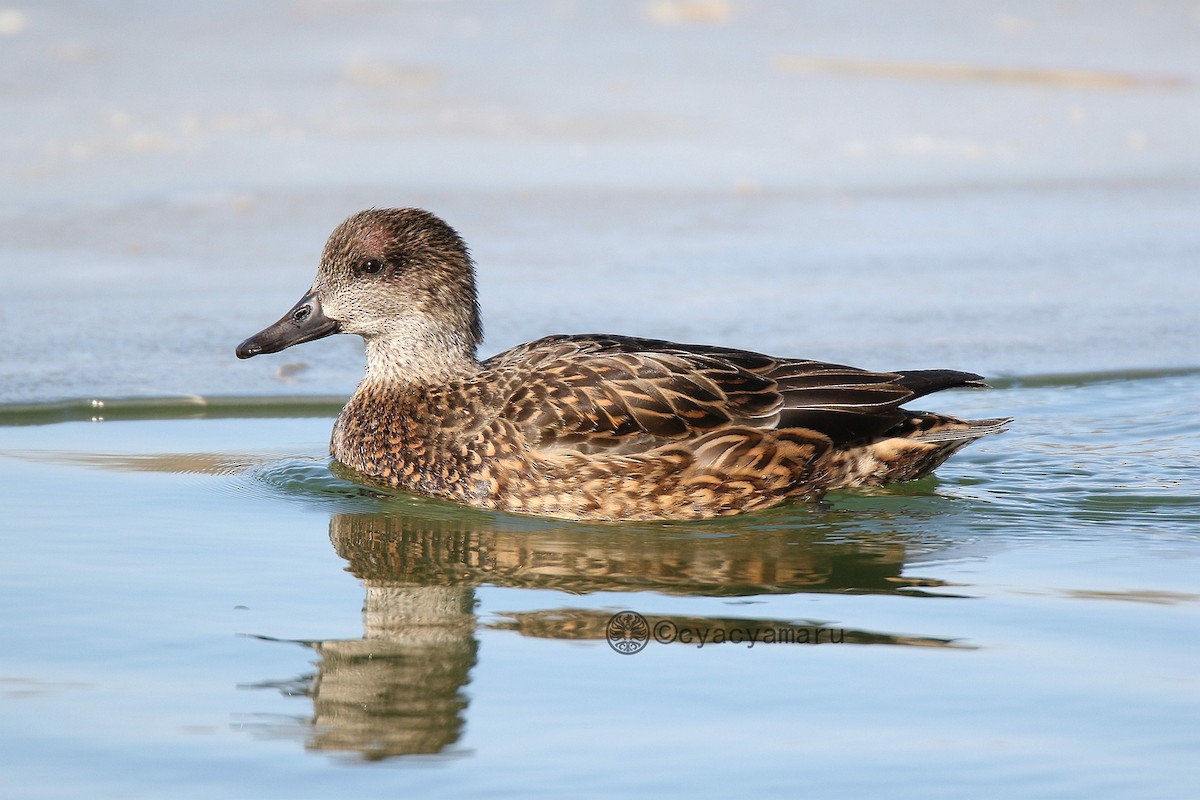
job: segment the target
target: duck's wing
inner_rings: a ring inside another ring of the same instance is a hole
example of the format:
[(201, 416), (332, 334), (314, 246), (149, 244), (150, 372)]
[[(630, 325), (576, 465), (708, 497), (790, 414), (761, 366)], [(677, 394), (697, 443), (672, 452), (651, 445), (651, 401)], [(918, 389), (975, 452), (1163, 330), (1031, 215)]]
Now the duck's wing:
[(820, 432), (837, 444), (871, 439), (904, 421), (908, 415), (898, 407), (908, 400), (951, 386), (978, 385), (979, 376), (946, 370), (880, 374), (824, 362), (776, 358), (748, 351), (626, 337), (589, 335), (548, 337), (501, 353), (484, 363), (490, 382), (506, 396), (500, 416), (518, 426), (531, 447), (589, 452), (634, 453), (696, 437), (729, 425), (765, 429), (801, 428)]

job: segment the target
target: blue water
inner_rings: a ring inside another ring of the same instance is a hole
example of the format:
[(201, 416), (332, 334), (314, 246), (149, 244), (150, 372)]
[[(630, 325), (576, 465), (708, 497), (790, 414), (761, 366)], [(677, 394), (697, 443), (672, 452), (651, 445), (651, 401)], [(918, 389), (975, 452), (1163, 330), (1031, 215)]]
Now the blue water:
[[(0, 703), (6, 796), (299, 797), (338, 791), (364, 796), (604, 796), (653, 790), (671, 796), (789, 793), (844, 797), (1015, 796), (1188, 797), (1200, 788), (1195, 762), (1200, 694), (1196, 674), (1200, 544), (1199, 371), (1176, 371), (1007, 379), (991, 392), (947, 392), (938, 402), (968, 416), (1013, 414), (1014, 429), (963, 451), (931, 478), (880, 492), (835, 494), (819, 507), (795, 506), (731, 520), (682, 524), (588, 525), (478, 512), (413, 497), (385, 497), (330, 474), (323, 452), (336, 401), (199, 399), (16, 406), (0, 409), (0, 482), (5, 496)], [(620, 655), (604, 639), (608, 618), (626, 608), (694, 638)], [(700, 643), (717, 632), (799, 630), (811, 643)]]
[[(0, 7), (0, 636), (0, 798), (594, 797), (1123, 798), (1199, 798), (1200, 409), (1200, 52), (1194, 1), (1142, 3), (751, 3), (740, 0), (648, 0), (402, 3), (286, 0), (106, 4), (43, 0)], [(1013, 429), (960, 452), (930, 480), (705, 524), (583, 525), (490, 514), (366, 491), (330, 473), (324, 453), (334, 415), (362, 372), (361, 342), (341, 336), (242, 363), (232, 347), (279, 316), (307, 289), (328, 231), (359, 208), (425, 206), (459, 229), (476, 257), (488, 355), (546, 334), (597, 331), (727, 345), (878, 369), (949, 368), (988, 374), (995, 391), (940, 393), (928, 407), (968, 417), (1015, 416)], [(610, 617), (625, 609), (645, 616), (648, 629), (706, 637), (619, 655), (604, 638)], [(809, 636), (817, 644), (712, 643), (711, 634)]]

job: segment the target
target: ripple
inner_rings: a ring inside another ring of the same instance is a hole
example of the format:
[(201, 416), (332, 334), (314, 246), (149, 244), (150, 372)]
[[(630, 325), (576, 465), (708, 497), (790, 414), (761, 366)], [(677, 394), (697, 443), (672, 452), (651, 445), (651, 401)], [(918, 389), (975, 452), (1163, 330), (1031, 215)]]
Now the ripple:
[(281, 496), (299, 499), (322, 501), (380, 499), (386, 497), (378, 490), (349, 481), (332, 474), (329, 468), (330, 459), (326, 457), (292, 457), (256, 465), (245, 471), (234, 484), (234, 488), (245, 494), (267, 497)]

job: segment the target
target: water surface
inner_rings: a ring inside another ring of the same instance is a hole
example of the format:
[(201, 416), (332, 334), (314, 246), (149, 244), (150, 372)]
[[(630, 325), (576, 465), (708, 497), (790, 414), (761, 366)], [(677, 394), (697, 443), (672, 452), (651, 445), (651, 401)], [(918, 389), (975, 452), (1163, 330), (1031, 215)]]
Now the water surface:
[[(1178, 371), (1014, 378), (991, 392), (948, 392), (936, 400), (967, 416), (1013, 413), (1013, 431), (969, 447), (929, 479), (878, 492), (832, 494), (825, 503), (712, 522), (620, 525), (571, 523), (475, 511), (410, 496), (385, 496), (332, 475), (323, 452), (337, 400), (223, 398), (8, 406), (0, 411), (0, 480), (7, 498), (1, 595), (6, 651), (0, 658), (0, 736), (6, 743), (9, 796), (303, 796), (332, 790), (359, 794), (603, 796), (655, 788), (673, 797), (806, 791), (848, 798), (885, 787), (895, 797), (1015, 796), (1184, 797), (1196, 789), (1197, 649), (1200, 466), (1195, 461), (1200, 372)], [(633, 610), (676, 638), (625, 656), (608, 645), (605, 625), (621, 610)], [(713, 643), (715, 632), (757, 631), (758, 642)]]
[[(0, 12), (0, 435), (0, 794), (7, 798), (114, 797), (679, 796), (1192, 798), (1200, 795), (1197, 666), (1200, 263), (1200, 21), (1194, 2), (945, 4), (654, 0), (397, 3), (287, 0), (112, 4), (17, 0)], [(970, 417), (1016, 416), (1012, 431), (967, 448), (929, 480), (728, 521), (668, 525), (581, 525), (485, 513), (364, 490), (330, 473), (324, 452), (334, 414), (362, 372), (361, 344), (344, 336), (242, 363), (232, 346), (280, 316), (308, 286), (327, 232), (361, 207), (427, 206), (461, 231), (476, 258), (489, 354), (547, 334), (600, 331), (733, 346), (879, 369), (953, 368), (999, 377), (996, 391), (939, 394), (930, 407)], [(610, 617), (628, 609), (679, 640), (622, 656), (605, 641)], [(792, 643), (712, 643), (712, 632), (757, 631)]]

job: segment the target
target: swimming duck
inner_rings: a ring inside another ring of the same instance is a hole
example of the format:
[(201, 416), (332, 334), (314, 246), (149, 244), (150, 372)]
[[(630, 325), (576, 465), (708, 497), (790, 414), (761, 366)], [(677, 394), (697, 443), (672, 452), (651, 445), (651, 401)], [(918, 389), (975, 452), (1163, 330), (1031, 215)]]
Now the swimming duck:
[(554, 335), (515, 347), (481, 362), (475, 355), (482, 335), (473, 264), (463, 240), (449, 225), (427, 210), (371, 209), (349, 216), (329, 237), (312, 287), (279, 321), (241, 343), (235, 351), (239, 359), (274, 352), (336, 333), (360, 334), (366, 345), (366, 374), (336, 421), (329, 448), (334, 459), (368, 482), (489, 509), (573, 519), (606, 520), (697, 519), (765, 509), (791, 499), (815, 500), (831, 489), (873, 486), (921, 478), (974, 439), (1003, 430), (1008, 419), (965, 420), (900, 408), (904, 403), (942, 389), (984, 386), (977, 374), (947, 370), (871, 372), (847, 366), (732, 349), (612, 335)]

